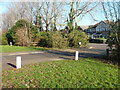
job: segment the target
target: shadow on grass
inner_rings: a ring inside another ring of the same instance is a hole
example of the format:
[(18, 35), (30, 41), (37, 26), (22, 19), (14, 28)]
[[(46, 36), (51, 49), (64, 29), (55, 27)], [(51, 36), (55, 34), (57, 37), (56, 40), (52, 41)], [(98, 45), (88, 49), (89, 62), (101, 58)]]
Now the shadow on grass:
[(16, 68), (16, 66), (14, 64), (8, 63), (7, 64), (14, 68)]

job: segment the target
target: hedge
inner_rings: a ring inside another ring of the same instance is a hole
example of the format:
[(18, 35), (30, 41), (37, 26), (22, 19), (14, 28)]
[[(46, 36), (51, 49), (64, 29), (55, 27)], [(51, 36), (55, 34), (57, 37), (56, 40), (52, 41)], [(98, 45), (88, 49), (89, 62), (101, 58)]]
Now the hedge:
[(89, 42), (92, 43), (104, 43), (105, 44), (107, 40), (108, 39), (103, 39), (97, 38), (95, 39), (90, 39)]

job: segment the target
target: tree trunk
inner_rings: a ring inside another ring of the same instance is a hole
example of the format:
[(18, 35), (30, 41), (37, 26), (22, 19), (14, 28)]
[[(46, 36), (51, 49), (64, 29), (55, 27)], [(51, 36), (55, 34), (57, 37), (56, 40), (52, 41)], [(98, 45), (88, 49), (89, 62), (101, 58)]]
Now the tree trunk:
[(118, 42), (119, 40), (118, 45), (118, 60), (120, 60), (120, 55), (119, 57), (120, 53), (120, 20), (118, 18)]
[(48, 30), (49, 24), (46, 24), (46, 32), (48, 32)]
[(73, 26), (73, 19), (74, 7), (74, 2), (72, 2), (71, 7), (70, 20), (71, 25)]

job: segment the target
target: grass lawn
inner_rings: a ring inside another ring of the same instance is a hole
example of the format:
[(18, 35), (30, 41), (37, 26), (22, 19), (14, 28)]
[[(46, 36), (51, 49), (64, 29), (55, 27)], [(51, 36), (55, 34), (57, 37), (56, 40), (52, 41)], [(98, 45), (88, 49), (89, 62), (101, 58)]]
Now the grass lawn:
[(2, 50), (2, 52), (15, 52), (28, 51), (32, 51), (43, 50), (47, 50), (47, 49), (36, 47), (26, 47), (14, 46), (4, 45), (0, 45), (0, 47)]
[(77, 61), (71, 60), (57, 61), (45, 62), (37, 63), (29, 65), (24, 66), (20, 69), (11, 70), (5, 71), (2, 72), (2, 87), (5, 88), (118, 88), (118, 68), (113, 65), (109, 65), (96, 60), (90, 59), (82, 59)]

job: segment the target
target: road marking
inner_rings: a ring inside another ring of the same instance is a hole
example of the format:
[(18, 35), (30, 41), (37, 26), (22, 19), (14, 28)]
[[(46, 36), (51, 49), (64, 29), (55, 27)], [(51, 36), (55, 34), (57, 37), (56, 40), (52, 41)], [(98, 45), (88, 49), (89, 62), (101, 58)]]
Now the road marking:
[(15, 53), (11, 54), (7, 54), (10, 55), (19, 55), (30, 54), (28, 53)]
[(19, 53), (7, 54), (10, 55), (22, 55), (29, 54), (33, 54), (36, 53), (34, 54), (39, 53), (45, 53), (43, 52), (32, 52), (28, 53)]

